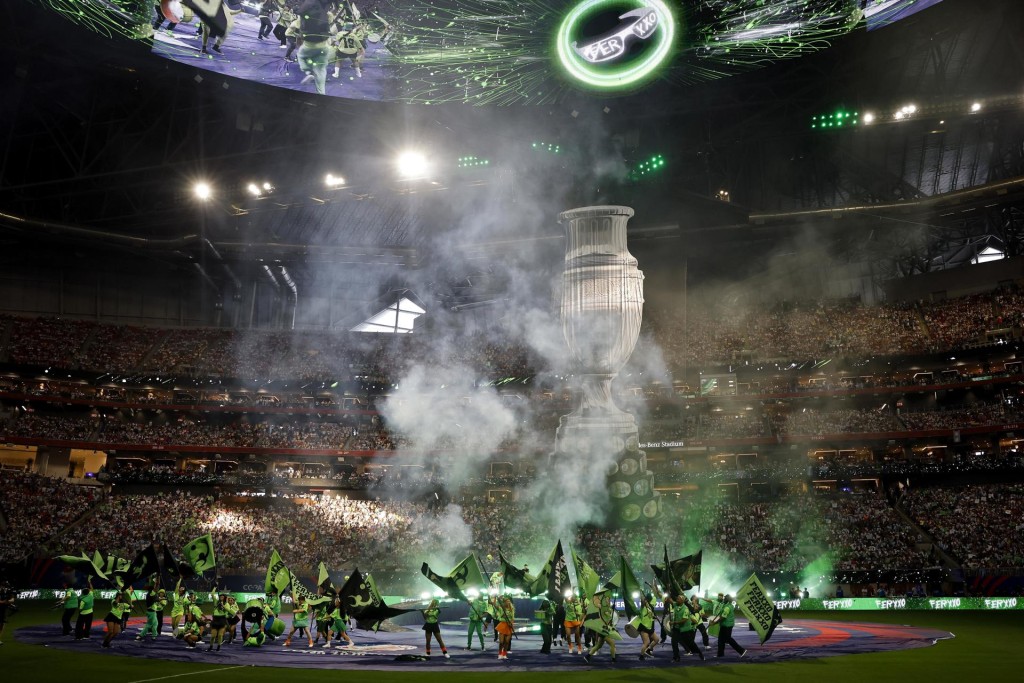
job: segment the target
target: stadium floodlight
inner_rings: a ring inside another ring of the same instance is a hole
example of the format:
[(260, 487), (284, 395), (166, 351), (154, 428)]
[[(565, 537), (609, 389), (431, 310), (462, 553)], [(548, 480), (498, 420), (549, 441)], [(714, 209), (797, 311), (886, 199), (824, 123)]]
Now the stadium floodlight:
[(204, 181), (200, 181), (194, 185), (193, 190), (196, 197), (201, 200), (208, 200), (212, 195), (212, 189), (210, 185)]
[(335, 176), (331, 173), (328, 173), (325, 177), (325, 183), (328, 188), (337, 188), (343, 186), (345, 183), (345, 179), (339, 176)]
[(875, 115), (871, 112), (865, 112), (863, 119), (865, 124), (869, 124), (875, 121)]
[(982, 108), (982, 106), (980, 102), (974, 102), (971, 106), (970, 110), (972, 113), (976, 113), (980, 111)]
[(400, 153), (396, 160), (396, 165), (400, 178), (405, 179), (413, 179), (424, 178), (428, 173), (430, 167), (426, 157), (420, 152), (411, 150)]
[(247, 187), (248, 192), (254, 196), (259, 197), (262, 193), (261, 188), (254, 183), (249, 183)]

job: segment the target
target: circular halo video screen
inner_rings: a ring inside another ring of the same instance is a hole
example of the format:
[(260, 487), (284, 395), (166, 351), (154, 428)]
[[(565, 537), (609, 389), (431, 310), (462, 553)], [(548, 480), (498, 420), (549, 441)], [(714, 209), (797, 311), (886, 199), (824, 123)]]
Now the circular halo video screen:
[(32, 0), (89, 29), (110, 36), (151, 42), (153, 54), (203, 70), (292, 90), (353, 99), (424, 104), (551, 105), (583, 92), (612, 97), (655, 87), (677, 87), (718, 79), (825, 49), (849, 31), (882, 27), (935, 4), (941, 0), (151, 0)]

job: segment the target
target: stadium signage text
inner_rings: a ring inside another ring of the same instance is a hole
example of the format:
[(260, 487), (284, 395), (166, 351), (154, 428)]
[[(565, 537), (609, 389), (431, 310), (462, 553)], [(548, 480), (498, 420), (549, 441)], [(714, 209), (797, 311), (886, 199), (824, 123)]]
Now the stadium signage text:
[(877, 609), (883, 610), (894, 609), (904, 609), (907, 607), (907, 603), (906, 599), (887, 599), (885, 600), (875, 600)]
[(985, 608), (994, 610), (1005, 609), (1016, 609), (1018, 605), (1018, 601), (1017, 598), (1006, 598), (990, 599), (986, 598), (984, 601)]
[(932, 609), (940, 610), (941, 609), (961, 609), (961, 600), (958, 598), (940, 598), (938, 599), (930, 599), (929, 603)]
[[(664, 0), (582, 0), (563, 19), (556, 36), (556, 54), (561, 65), (572, 79), (585, 86), (602, 89), (617, 89), (634, 87), (654, 76), (658, 68), (665, 63), (672, 51), (675, 31), (675, 20)], [(596, 36), (590, 34), (590, 26), (617, 22), (615, 27)]]

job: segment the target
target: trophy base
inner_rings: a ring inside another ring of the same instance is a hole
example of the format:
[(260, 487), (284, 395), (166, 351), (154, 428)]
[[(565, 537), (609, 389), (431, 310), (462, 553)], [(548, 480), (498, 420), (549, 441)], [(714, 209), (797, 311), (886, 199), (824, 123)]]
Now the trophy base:
[(611, 521), (623, 525), (633, 525), (656, 521), (662, 514), (662, 501), (653, 486), (654, 474), (647, 469), (646, 454), (639, 449), (638, 430), (633, 415), (620, 411), (589, 416), (580, 411), (561, 417), (557, 433), (557, 449), (559, 456), (573, 458), (583, 464), (587, 462), (612, 462), (607, 475), (608, 494), (612, 504)]

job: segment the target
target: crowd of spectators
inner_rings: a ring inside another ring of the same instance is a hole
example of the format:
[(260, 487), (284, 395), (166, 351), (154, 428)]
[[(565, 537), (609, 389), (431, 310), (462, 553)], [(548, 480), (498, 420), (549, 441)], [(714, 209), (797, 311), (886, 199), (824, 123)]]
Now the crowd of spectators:
[(1024, 536), (1024, 484), (973, 485), (958, 487), (939, 487), (911, 488), (904, 497), (902, 503), (910, 514), (926, 531), (934, 536), (939, 545), (967, 568), (1011, 568), (1024, 566), (1024, 547), (1020, 541)]
[[(553, 542), (551, 520), (526, 501), (494, 504), (484, 499), (464, 500), (459, 504), (430, 501), (421, 503), (398, 499), (360, 500), (340, 497), (224, 498), (181, 490), (150, 495), (102, 495), (99, 487), (84, 487), (32, 474), (1, 471), (0, 482), (6, 526), (0, 545), (0, 561), (17, 561), (32, 553), (41, 557), (101, 550), (131, 559), (153, 539), (177, 548), (205, 532), (213, 534), (220, 573), (259, 573), (273, 548), (296, 567), (314, 567), (319, 560), (337, 568), (354, 566), (379, 571), (412, 572), (422, 561), (475, 550), (493, 570), (499, 545), (507, 557), (519, 562), (545, 557)], [(762, 500), (739, 502), (707, 498), (698, 493), (666, 503), (665, 523), (628, 529), (589, 523), (561, 538), (584, 555), (595, 569), (607, 577), (614, 573), (621, 553), (638, 569), (661, 559), (662, 548), (703, 547), (707, 564), (722, 559), (727, 565), (761, 571), (797, 571), (814, 562), (833, 571), (914, 570), (931, 565), (924, 540), (878, 493), (809, 492), (778, 495)], [(968, 568), (1024, 566), (1024, 547), (1020, 542), (1024, 528), (1024, 484), (913, 489), (903, 502), (927, 532)]]
[[(427, 558), (467, 551), (496, 556), (499, 545), (508, 557), (521, 560), (545, 554), (553, 542), (550, 524), (534, 516), (528, 504), (476, 504), (440, 506), (400, 501), (351, 500), (346, 498), (276, 499), (270, 504), (225, 503), (208, 496), (177, 492), (172, 494), (116, 496), (106, 501), (89, 521), (86, 533), (74, 531), (54, 539), (49, 552), (103, 549), (129, 558), (155, 538), (177, 547), (208, 531), (214, 537), (221, 572), (253, 572), (262, 567), (274, 547), (298, 566), (312, 566), (321, 560), (332, 566), (361, 566), (392, 571), (408, 570)], [(914, 547), (916, 535), (878, 496), (821, 497), (805, 494), (782, 497), (771, 502), (739, 503), (696, 501), (674, 505), (666, 514), (685, 523), (621, 529), (592, 525), (582, 527), (571, 541), (600, 573), (613, 574), (622, 552), (639, 568), (657, 559), (664, 543), (672, 547), (695, 543), (733, 565), (767, 571), (802, 569), (825, 553), (834, 570), (923, 568), (928, 558)]]
[[(351, 413), (329, 413), (322, 415), (205, 414), (198, 411), (163, 411), (121, 410), (105, 413), (93, 409), (44, 414), (12, 406), (0, 422), (0, 437), (31, 438), (129, 446), (144, 448), (177, 446), (315, 450), (319, 449), (370, 452), (407, 450), (461, 451), (485, 439), (468, 429), (456, 436), (450, 434), (427, 442), (389, 428), (380, 416)], [(691, 440), (754, 439), (851, 434), (906, 433), (930, 430), (954, 430), (983, 426), (997, 426), (1024, 420), (1021, 410), (994, 402), (898, 413), (890, 408), (801, 407), (797, 405), (773, 404), (748, 411), (718, 412), (703, 410), (686, 411), (678, 419), (640, 420), (639, 442), (646, 444)], [(517, 424), (516, 430), (495, 447), (498, 452), (551, 448), (556, 424), (543, 414)]]
[(995, 425), (1016, 422), (1024, 417), (1019, 410), (1006, 407), (999, 403), (981, 403), (962, 408), (932, 411), (924, 411), (903, 413), (900, 417), (909, 430), (961, 429), (978, 426)]
[(1004, 288), (991, 292), (922, 304), (921, 313), (931, 335), (930, 349), (943, 350), (962, 346), (967, 342), (979, 341), (979, 337), (989, 330), (994, 332), (1020, 327), (1024, 321), (1024, 294), (1015, 288)]
[(812, 408), (802, 408), (774, 414), (771, 418), (773, 429), (776, 434), (791, 435), (813, 435), (855, 433), (873, 433), (906, 431), (891, 411), (875, 409), (834, 409), (828, 410)]
[[(525, 377), (551, 369), (508, 329), (472, 332), (452, 344), (440, 344), (427, 333), (419, 335), (361, 335), (357, 333), (205, 329), (152, 329), (55, 318), (24, 319), (7, 316), (0, 320), (12, 326), (8, 348), (0, 350), (0, 356), (19, 364), (94, 371), (204, 377), (342, 380), (358, 376), (386, 382), (410, 360), (428, 354), (440, 363), (467, 365), (486, 378)], [(747, 358), (808, 359), (839, 356), (858, 357), (949, 350), (987, 341), (986, 333), (1018, 335), (1024, 318), (1024, 295), (1012, 287), (939, 302), (866, 306), (851, 300), (815, 300), (746, 307), (734, 301), (705, 301), (696, 295), (686, 308), (647, 309), (641, 346), (658, 346), (670, 367), (696, 366)]]
[(74, 485), (65, 480), (8, 469), (0, 469), (0, 508), (6, 525), (0, 536), (0, 563), (21, 561), (38, 547), (56, 534), (64, 531), (68, 526), (87, 513), (103, 497), (100, 487)]

